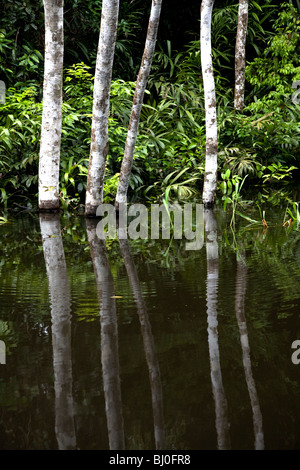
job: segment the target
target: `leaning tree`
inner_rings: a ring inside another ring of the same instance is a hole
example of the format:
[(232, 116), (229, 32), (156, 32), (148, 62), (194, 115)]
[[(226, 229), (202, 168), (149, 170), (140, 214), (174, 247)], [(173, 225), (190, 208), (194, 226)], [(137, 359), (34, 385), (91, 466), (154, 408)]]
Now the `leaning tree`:
[(150, 73), (156, 42), (161, 10), (162, 0), (152, 0), (152, 4), (151, 8), (145, 46), (139, 71), (137, 78), (136, 85), (131, 114), (125, 146), (124, 154), (121, 166), (120, 174), (115, 203), (116, 210), (118, 210), (120, 204), (127, 202), (127, 195), (130, 177), (132, 168), (134, 152), (139, 126), (141, 110), (148, 78)]

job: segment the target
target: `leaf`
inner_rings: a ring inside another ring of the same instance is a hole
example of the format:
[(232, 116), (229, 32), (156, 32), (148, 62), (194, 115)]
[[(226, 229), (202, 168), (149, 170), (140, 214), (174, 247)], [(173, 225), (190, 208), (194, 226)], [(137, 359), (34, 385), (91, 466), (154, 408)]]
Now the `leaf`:
[(251, 223), (256, 224), (261, 224), (260, 222), (251, 218), (247, 216), (246, 216), (238, 211), (236, 211), (237, 214)]
[(259, 6), (261, 5), (259, 5), (254, 1), (252, 1), (252, 4), (260, 11), (262, 11), (262, 8)]

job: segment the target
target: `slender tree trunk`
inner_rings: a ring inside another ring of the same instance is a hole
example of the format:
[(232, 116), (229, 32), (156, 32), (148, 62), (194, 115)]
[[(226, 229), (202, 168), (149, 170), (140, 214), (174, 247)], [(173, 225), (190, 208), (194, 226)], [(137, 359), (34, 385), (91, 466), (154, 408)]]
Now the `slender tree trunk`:
[(239, 0), (238, 21), (235, 52), (235, 83), (234, 104), (234, 108), (237, 110), (242, 111), (244, 106), (245, 74), (246, 56), (246, 37), (247, 33), (248, 13), (248, 0)]
[(108, 125), (110, 98), (110, 93), (117, 29), (119, 6), (119, 0), (103, 0), (100, 31), (94, 83), (93, 106), (93, 111), (89, 165), (87, 183), (85, 212), (87, 216), (95, 216), (97, 208), (103, 201), (103, 190), (106, 160), (108, 152)]
[(63, 0), (44, 0), (45, 28), (45, 59), (44, 72), (43, 95), (43, 108), (39, 162), (39, 210), (57, 210), (59, 207), (59, 177), (60, 157), (62, 114), (62, 85), (63, 63), (64, 40), (63, 25)]
[(55, 402), (55, 429), (57, 442), (59, 450), (76, 450), (76, 437), (74, 416), (72, 365), (71, 342), (71, 308), (70, 289), (63, 245), (61, 234), (61, 228), (58, 214), (40, 214), (40, 223), (44, 255), (49, 286), (49, 294), (51, 305), (52, 336)]
[(134, 152), (138, 131), (141, 111), (147, 82), (151, 69), (152, 62), (155, 49), (157, 34), (161, 10), (162, 0), (152, 0), (152, 4), (149, 21), (144, 51), (140, 68), (137, 79), (135, 92), (128, 130), (123, 159), (122, 162), (118, 187), (116, 197), (115, 206), (118, 211), (119, 204), (127, 202), (127, 194), (131, 172)]
[(206, 147), (205, 172), (202, 199), (205, 207), (213, 207), (217, 185), (217, 131), (216, 102), (215, 86), (213, 70), (211, 46), (211, 22), (214, 0), (202, 0), (201, 9), (201, 60), (205, 102), (206, 134)]

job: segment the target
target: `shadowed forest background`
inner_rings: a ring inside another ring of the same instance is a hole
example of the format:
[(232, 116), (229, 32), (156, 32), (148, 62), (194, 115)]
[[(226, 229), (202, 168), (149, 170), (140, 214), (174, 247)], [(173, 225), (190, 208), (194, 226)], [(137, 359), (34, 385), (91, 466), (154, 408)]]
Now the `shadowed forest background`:
[[(261, 203), (274, 197), (274, 191), (292, 205), (298, 201), (300, 195), (292, 189), (299, 179), (299, 105), (298, 101), (300, 8), (297, 0), (278, 4), (268, 1), (250, 2), (247, 35), (245, 105), (243, 112), (233, 110), (234, 76), (234, 61), (238, 3), (230, 1), (216, 1), (213, 9), (212, 30), (213, 59), (217, 100), (218, 136), (218, 201), (225, 205), (235, 203), (241, 194), (247, 194), (247, 199), (255, 198)], [(205, 155), (205, 115), (199, 41), (200, 5), (198, 1), (186, 2), (163, 0), (156, 48), (144, 102), (130, 181), (129, 199), (153, 202), (166, 198), (184, 201), (200, 197), (203, 183)], [(44, 32), (44, 15), (42, 2), (1, 1), (2, 16), (0, 34), (0, 79), (6, 83), (6, 102), (0, 106), (0, 185), (2, 210), (34, 210), (37, 206), (38, 155), (39, 149), (42, 107)], [(60, 172), (60, 200), (62, 209), (82, 211), (87, 179), (93, 93), (93, 82), (101, 15), (101, 1), (67, 1), (64, 7), (64, 46), (63, 121)], [(109, 128), (109, 150), (105, 177), (104, 202), (112, 202), (116, 192), (137, 75), (143, 51), (151, 2), (134, 0), (121, 2), (111, 89)]]

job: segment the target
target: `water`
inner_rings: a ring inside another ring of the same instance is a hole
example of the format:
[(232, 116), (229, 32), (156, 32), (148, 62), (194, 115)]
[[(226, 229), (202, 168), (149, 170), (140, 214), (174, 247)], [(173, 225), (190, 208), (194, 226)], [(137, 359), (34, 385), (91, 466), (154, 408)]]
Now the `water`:
[(176, 450), (243, 449), (300, 449), (300, 365), (292, 362), (293, 341), (300, 339), (300, 232), (283, 226), (281, 208), (269, 213), (268, 226), (256, 225), (248, 226), (247, 220), (237, 217), (234, 231), (230, 226), (231, 215), (217, 209), (213, 218), (205, 221), (207, 231), (204, 246), (197, 250), (187, 252), (184, 240), (109, 240), (106, 244), (96, 237), (96, 223), (77, 216), (18, 216), (9, 224), (0, 226), (0, 339), (5, 346), (5, 364), (0, 364), (0, 449), (172, 449)]

